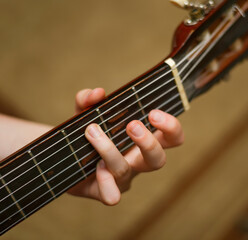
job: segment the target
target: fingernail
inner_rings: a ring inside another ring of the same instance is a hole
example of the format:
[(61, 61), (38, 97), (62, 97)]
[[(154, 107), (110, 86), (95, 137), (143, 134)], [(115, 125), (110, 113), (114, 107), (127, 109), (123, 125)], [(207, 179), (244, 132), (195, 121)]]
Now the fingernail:
[(132, 134), (136, 137), (140, 137), (143, 136), (144, 132), (143, 128), (142, 127), (139, 123), (136, 123), (132, 124), (132, 126), (130, 130)]
[(158, 123), (162, 121), (163, 117), (161, 113), (157, 111), (152, 111), (151, 113), (151, 117), (153, 121), (158, 122)]
[(95, 124), (88, 126), (86, 130), (89, 134), (90, 136), (94, 138), (98, 138), (101, 134), (101, 130), (99, 126)]

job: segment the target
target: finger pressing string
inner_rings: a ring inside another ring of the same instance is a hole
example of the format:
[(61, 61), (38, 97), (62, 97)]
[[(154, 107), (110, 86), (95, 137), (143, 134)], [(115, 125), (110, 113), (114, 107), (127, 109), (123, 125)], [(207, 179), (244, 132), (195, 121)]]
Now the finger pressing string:
[(143, 160), (143, 165), (140, 161), (136, 161), (133, 165), (136, 170), (143, 171), (149, 171), (161, 168), (165, 163), (166, 162), (166, 158), (165, 153), (163, 149), (157, 140), (150, 131), (148, 131), (142, 122), (136, 120), (131, 122), (130, 122), (127, 127), (127, 133), (138, 147), (139, 147)]
[(159, 130), (154, 133), (154, 134), (162, 146), (164, 148), (168, 148), (180, 145), (183, 143), (184, 139), (184, 134), (181, 125), (177, 119), (171, 115), (166, 113), (159, 110), (152, 110), (149, 115), (149, 120), (152, 125)]
[(121, 195), (120, 191), (116, 184), (115, 180), (113, 176), (106, 167), (106, 166), (103, 160), (101, 160), (98, 164), (97, 168), (97, 172), (96, 176), (99, 188), (99, 192), (101, 200), (104, 204), (111, 205), (115, 205), (120, 201)]
[(127, 162), (114, 144), (107, 136), (102, 130), (99, 125), (95, 124), (90, 124), (86, 129), (85, 135), (86, 137), (99, 154), (105, 162), (107, 167), (112, 174), (114, 175), (115, 179), (120, 180), (123, 178), (129, 177), (128, 176), (130, 172), (129, 166)]

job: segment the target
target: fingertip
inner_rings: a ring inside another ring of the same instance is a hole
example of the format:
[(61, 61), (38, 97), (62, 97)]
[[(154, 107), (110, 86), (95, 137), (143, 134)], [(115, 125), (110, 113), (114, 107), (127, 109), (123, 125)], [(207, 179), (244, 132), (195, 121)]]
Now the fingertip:
[(102, 88), (96, 88), (94, 89), (89, 93), (88, 98), (88, 102), (92, 105), (97, 103), (105, 98), (105, 90)]
[(149, 113), (149, 117), (148, 118), (151, 124), (155, 127), (159, 129), (162, 127), (164, 129), (169, 132), (174, 132), (179, 130), (180, 128), (181, 130), (181, 125), (178, 120), (178, 119), (173, 116), (172, 115), (167, 113), (160, 110), (153, 110)]
[(146, 131), (144, 130), (146, 129), (144, 125), (141, 121), (137, 120), (134, 120), (129, 123), (128, 124), (126, 128), (127, 133), (130, 137), (141, 138), (144, 136)]
[(87, 106), (87, 100), (86, 102), (87, 97), (90, 93), (93, 90), (89, 89), (86, 89), (82, 90), (78, 92), (77, 93), (75, 99), (76, 103), (76, 107), (77, 105), (81, 110)]
[[(98, 124), (94, 123), (91, 124), (86, 127), (85, 134), (85, 135), (89, 141), (91, 139), (97, 139), (101, 136), (103, 132), (101, 128)], [(90, 139), (89, 138), (90, 135)]]
[(160, 124), (165, 122), (168, 114), (160, 110), (154, 109), (156, 110), (153, 110), (150, 112), (148, 117), (149, 121), (150, 122), (154, 124)]
[(78, 91), (76, 95), (76, 100), (81, 100), (85, 98), (92, 90), (93, 89), (85, 89)]
[[(178, 119), (172, 115), (159, 110), (152, 110), (149, 115), (149, 120), (152, 125), (163, 133), (163, 138), (166, 139), (166, 144), (162, 144), (163, 147), (168, 147), (181, 145), (184, 141), (184, 135), (182, 127)], [(163, 140), (162, 140), (163, 143), (165, 141)], [(160, 140), (161, 141), (161, 138), (159, 138)]]
[(119, 191), (116, 191), (116, 194), (113, 194), (109, 197), (105, 197), (105, 199), (102, 199), (102, 200), (104, 204), (109, 206), (113, 206), (117, 205), (120, 201), (121, 199), (121, 195)]
[(117, 186), (113, 176), (108, 170), (103, 160), (100, 160), (98, 164), (97, 165), (96, 177), (98, 182), (99, 189), (101, 201), (106, 205), (111, 206), (113, 206), (119, 203), (121, 199), (121, 194), (119, 189)]

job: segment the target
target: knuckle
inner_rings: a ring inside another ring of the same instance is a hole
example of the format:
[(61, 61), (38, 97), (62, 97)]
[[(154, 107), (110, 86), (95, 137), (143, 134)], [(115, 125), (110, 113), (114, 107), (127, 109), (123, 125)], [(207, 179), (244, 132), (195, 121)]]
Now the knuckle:
[(107, 183), (111, 181), (111, 177), (108, 175), (98, 175), (97, 178), (98, 181), (103, 183)]
[(128, 164), (125, 164), (124, 166), (120, 168), (115, 171), (114, 176), (116, 179), (121, 179), (127, 176), (129, 172), (129, 168)]
[(146, 143), (142, 148), (143, 151), (148, 152), (152, 151), (153, 150), (157, 147), (157, 143), (153, 138), (153, 140)]
[[(113, 147), (111, 143), (108, 142), (108, 139), (105, 139), (104, 137), (100, 137), (102, 138), (99, 138), (100, 145), (99, 146), (99, 150), (102, 152), (111, 153), (113, 151)], [(103, 141), (105, 142), (103, 145)]]

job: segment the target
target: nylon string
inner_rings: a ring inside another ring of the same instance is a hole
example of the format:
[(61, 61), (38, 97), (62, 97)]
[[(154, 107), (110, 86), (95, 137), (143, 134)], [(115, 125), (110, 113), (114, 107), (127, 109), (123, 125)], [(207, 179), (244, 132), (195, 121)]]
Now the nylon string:
[[(94, 171), (97, 169), (93, 168), (92, 170), (78, 179), (73, 183), (68, 186), (67, 185), (67, 189), (71, 186), (72, 186), (79, 181), (89, 175)], [(210, 49), (205, 52), (203, 57), (202, 55), (194, 65), (193, 67), (194, 69), (197, 65), (202, 59), (210, 50)], [(192, 67), (191, 69), (183, 79), (182, 82), (184, 82), (188, 75), (192, 72)], [(129, 149), (128, 148), (133, 145), (133, 142), (120, 151), (122, 152), (126, 150), (125, 148)], [(213, 44), (210, 45), (212, 49), (215, 44), (219, 39), (220, 37), (214, 41)], [(54, 198), (52, 198), (43, 203), (39, 207), (43, 206), (44, 205), (48, 202), (52, 200)], [(65, 191), (65, 188), (55, 195), (57, 196)], [(33, 210), (26, 216), (28, 216), (37, 210), (38, 208)], [(180, 64), (183, 62), (184, 62), (186, 57), (180, 62)], [(14, 225), (17, 223), (15, 223), (8, 227), (8, 229)], [(181, 73), (185, 68), (185, 65), (183, 69), (183, 70), (180, 71), (179, 76)], [(89, 165), (93, 163), (93, 161), (91, 162), (90, 162), (86, 165)], [(179, 112), (183, 111), (183, 109), (178, 111)], [(165, 74), (165, 75), (169, 73), (170, 71)], [(54, 186), (53, 188), (57, 187), (58, 186)], [(36, 199), (31, 202), (38, 200)], [(5, 211), (6, 209), (1, 212), (1, 213)], [(23, 220), (21, 219), (16, 222)], [(95, 162), (99, 159), (95, 160), (94, 161)], [(5, 219), (2, 223), (6, 221)], [(148, 125), (149, 125), (149, 123), (145, 124)], [(77, 170), (80, 171), (81, 171), (81, 169)], [(220, 36), (222, 37), (222, 36), (224, 33)], [(63, 182), (65, 181), (67, 180), (63, 180)], [(17, 212), (13, 214), (17, 214)], [(161, 71), (161, 68), (160, 70), (157, 71)], [(138, 85), (139, 83), (135, 84)], [(54, 135), (57, 134), (56, 132)], [(72, 174), (75, 175), (76, 173)], [(23, 207), (26, 208), (27, 206)], [(179, 64), (177, 65), (178, 67), (179, 65)], [(141, 90), (142, 89), (138, 90), (141, 91)], [(136, 94), (138, 92), (137, 90)], [(177, 114), (176, 112), (175, 116)], [(145, 117), (146, 116), (142, 117), (145, 118)], [(78, 121), (82, 119), (77, 120)], [(78, 130), (77, 128), (76, 132)], [(63, 139), (59, 140), (62, 141), (62, 140)], [(5, 177), (7, 175), (6, 173)], [(24, 195), (23, 199), (25, 197)], [(213, 35), (212, 33), (212, 35), (211, 38)], [(92, 112), (94, 111), (93, 109)], [(147, 113), (147, 115), (146, 118), (148, 115)], [(72, 134), (74, 133), (69, 133)], [(70, 175), (69, 178), (71, 177)], [(146, 85), (145, 87), (147, 87)], [(103, 112), (102, 114), (104, 114)], [(73, 124), (75, 124), (74, 122)], [(85, 165), (84, 167), (86, 167)], [(57, 175), (59, 175), (58, 173)], [(23, 216), (22, 218), (24, 218)], [(229, 27), (230, 29), (230, 26)], [(100, 159), (100, 156), (99, 157)]]
[[(170, 88), (170, 90), (166, 92), (160, 96), (154, 99), (153, 100), (153, 101), (148, 104), (142, 107), (144, 108), (148, 106), (152, 103), (161, 98), (161, 96), (168, 94), (171, 90)], [(73, 164), (69, 166), (61, 172), (58, 174), (49, 179), (49, 181), (56, 177), (68, 169), (72, 166), (78, 163), (76, 162), (73, 163)], [(63, 160), (57, 163), (50, 168), (45, 171), (44, 173), (64, 161), (66, 159), (63, 159)], [(122, 121), (124, 121), (129, 118), (133, 115), (140, 111), (142, 109), (140, 109), (134, 113), (130, 115), (125, 119)], [(96, 159), (85, 165), (83, 169), (94, 162), (95, 162), (99, 159)], [(34, 180), (33, 178), (32, 180), (27, 183), (20, 188), (15, 190), (12, 194), (19, 190), (26, 185)], [(36, 190), (38, 189), (36, 188), (28, 194), (22, 197), (19, 201)], [(122, 132), (119, 133), (112, 138), (113, 139), (124, 132), (122, 129)], [(150, 92), (151, 93), (147, 94), (141, 98), (138, 100), (140, 100), (150, 94), (152, 93)], [(148, 115), (147, 113), (142, 119), (146, 118)], [(84, 147), (85, 145), (84, 146), (74, 152), (75, 153)], [(175, 96), (172, 98), (173, 99), (180, 95), (178, 94)], [(165, 105), (169, 102), (167, 101), (162, 105)], [(179, 105), (177, 104), (182, 102), (181, 101), (176, 104), (175, 105), (175, 106)], [(38, 188), (45, 184), (45, 181), (43, 184), (38, 187)], [(66, 157), (67, 158), (73, 154), (73, 153)], [(127, 137), (126, 139), (122, 140), (123, 141), (121, 142), (126, 141)], [(5, 211), (7, 209), (4, 209), (1, 213)], [(171, 79), (168, 81), (174, 80), (174, 79), (175, 78)], [(159, 106), (160, 109), (163, 106)], [(109, 132), (112, 129), (108, 129)], [(58, 186), (54, 186), (52, 189), (56, 187)], [(12, 203), (13, 206), (16, 203)], [(172, 88), (172, 89), (177, 87), (176, 86)], [(116, 127), (117, 126), (113, 126), (112, 128)], [(92, 153), (93, 151), (88, 154), (88, 155)], [(34, 178), (41, 176), (39, 175)], [(158, 90), (157, 89), (153, 90), (154, 91)], [(167, 83), (168, 85), (168, 82), (164, 83), (166, 84)], [(79, 169), (80, 172), (82, 169)], [(82, 177), (85, 178), (85, 175)], [(117, 144), (117, 145), (118, 146), (120, 143)], [(3, 200), (4, 200), (3, 198), (0, 202)], [(165, 111), (169, 111), (169, 108), (168, 110)], [(82, 157), (85, 158), (86, 156)], [(81, 161), (82, 159), (78, 160)], [(23, 207), (26, 208), (27, 206)], [(187, 63), (190, 64), (190, 63), (191, 62)], [(30, 170), (29, 168), (28, 172)], [(50, 190), (46, 191), (49, 192), (49, 191)], [(35, 201), (38, 199), (34, 200)], [(11, 206), (7, 207), (8, 208)], [(160, 77), (161, 79), (161, 76)], [(170, 99), (169, 100), (170, 102)]]
[[(1, 177), (3, 178), (8, 175), (15, 170), (19, 168), (38, 156), (55, 145), (71, 135), (75, 132), (79, 130), (88, 124), (90, 123), (88, 122), (81, 126), (77, 129), (70, 133), (65, 137), (63, 138), (51, 145), (47, 148), (35, 155), (25, 162), (17, 167), (6, 174)], [(115, 107), (119, 104), (141, 91), (164, 76), (165, 76), (171, 72), (171, 70), (163, 74), (134, 93), (133, 93), (115, 105), (114, 105), (108, 109), (108, 111)], [(205, 44), (204, 40), (200, 45), (198, 45), (179, 62), (176, 66), (176, 67), (180, 66), (191, 54), (194, 58), (195, 57), (199, 51), (196, 51)], [(222, 26), (226, 23), (228, 19), (226, 19), (226, 21), (221, 24), (212, 34), (209, 38), (213, 36), (217, 31), (221, 29)], [(183, 68), (181, 70), (179, 74), (180, 75), (191, 62), (188, 62), (188, 64), (185, 64)], [(103, 114), (107, 112), (105, 111), (90, 121), (93, 121), (103, 115)], [(103, 122), (102, 122), (98, 125), (100, 125), (109, 120), (111, 118), (109, 118)], [(72, 125), (76, 123), (75, 122), (65, 127), (67, 128)], [(61, 132), (59, 131), (51, 135), (53, 136)], [(59, 151), (69, 145), (65, 145), (65, 146), (58, 150)], [(153, 74), (155, 74), (160, 71), (162, 70), (160, 69)], [(141, 83), (139, 82), (134, 85), (135, 86), (136, 86)], [(95, 111), (95, 109), (93, 109), (89, 114)], [(182, 82), (185, 81), (186, 77), (184, 77)], [(29, 150), (29, 151), (35, 148), (35, 145), (34, 147)], [(131, 87), (127, 90), (125, 91), (127, 91), (131, 89)], [(118, 115), (120, 112), (118, 114), (118, 112), (114, 115)], [(31, 169), (37, 165), (34, 165), (30, 170)], [(166, 83), (169, 83), (171, 79)], [(76, 121), (80, 121), (82, 118)], [(132, 104), (137, 103), (136, 101)], [(3, 185), (0, 189), (4, 187)], [(75, 140), (76, 139), (74, 139), (71, 143)], [(56, 153), (53, 153), (51, 156)], [(144, 81), (144, 79), (140, 81)], [(122, 92), (120, 95), (123, 94)], [(195, 67), (196, 63), (194, 66)], [(100, 105), (99, 108), (101, 107)], [(6, 183), (7, 184), (10, 182)]]
[[(58, 141), (48, 147), (32, 157), (25, 162), (21, 164), (4, 175), (1, 177), (3, 178), (5, 177), (17, 169), (21, 167), (41, 154), (52, 147), (71, 135), (82, 128), (88, 124), (90, 123), (88, 122), (86, 123), (67, 135), (68, 136), (64, 137)], [(117, 106), (128, 99), (141, 91), (168, 74), (171, 73), (171, 70), (167, 72), (163, 74), (149, 83), (145, 86), (138, 90), (134, 93), (131, 94), (126, 98), (122, 100), (108, 109), (108, 110), (103, 112), (96, 117), (90, 120), (93, 121), (96, 119), (97, 119), (108, 111)], [(188, 56), (192, 54), (192, 53), (195, 49), (194, 48), (194, 50), (187, 55), (185, 56), (184, 60), (180, 61), (180, 63), (176, 65), (178, 66), (184, 62)], [(174, 80), (174, 78), (166, 82), (165, 85), (171, 82), (171, 80)], [(110, 119), (112, 118), (108, 118), (103, 122), (98, 125), (100, 125)], [(121, 111), (116, 113), (115, 115), (117, 115), (123, 111), (123, 108)], [(52, 135), (53, 136), (61, 132), (59, 131)], [(59, 150), (63, 149), (65, 147), (69, 145), (66, 145), (60, 149)], [(75, 123), (72, 124), (65, 127), (67, 128)], [(134, 104), (138, 102), (139, 101), (136, 101), (132, 103)], [(95, 109), (89, 113), (89, 114), (95, 111)], [(31, 151), (34, 147), (28, 150)], [(81, 120), (82, 118), (78, 120), (77, 121), (77, 122)], [(30, 170), (31, 169), (37, 165), (34, 165)], [(196, 49), (197, 51), (199, 47), (199, 46)], [(135, 86), (139, 85), (138, 84), (134, 85)], [(70, 142), (72, 143), (75, 139), (74, 140)], [(189, 64), (188, 62), (187, 66)], [(132, 87), (128, 88), (131, 89), (131, 88)], [(84, 136), (84, 135), (85, 134), (81, 135)], [(1, 186), (0, 190), (2, 188)], [(100, 105), (99, 108), (101, 107)], [(51, 156), (54, 154), (50, 155)]]
[[(195, 63), (194, 67), (196, 65)], [(57, 175), (53, 176), (56, 177), (56, 176)], [(215, 42), (216, 42), (216, 41), (215, 40)], [(205, 53), (205, 55), (206, 55), (206, 54)], [(201, 58), (202, 60), (202, 57)], [(199, 62), (199, 61), (198, 60), (198, 62)], [(184, 68), (185, 68), (185, 67), (184, 66)], [(146, 87), (147, 87), (147, 86), (146, 85)], [(139, 91), (140, 91), (140, 90), (139, 89)], [(138, 91), (137, 90), (137, 92), (138, 92)], [(145, 107), (146, 107), (146, 106), (145, 105)], [(130, 117), (130, 116), (129, 115), (129, 117)], [(106, 121), (107, 121), (107, 120), (106, 119)], [(69, 135), (69, 134), (68, 133), (68, 135)], [(78, 151), (78, 150), (77, 149), (77, 151)], [(63, 161), (63, 160), (62, 159), (62, 161)], [(53, 165), (53, 167), (54, 167), (54, 166)], [(59, 175), (59, 174), (58, 173), (58, 175)], [(50, 178), (50, 180), (51, 180), (51, 179)], [(9, 182), (8, 181), (8, 183), (9, 183)], [(18, 188), (18, 190), (19, 190), (19, 189)], [(16, 191), (17, 191), (17, 190), (16, 189)]]
[[(43, 174), (62, 162), (72, 155), (86, 146), (90, 144), (88, 143), (81, 147), (81, 148), (76, 150), (76, 151), (60, 161), (45, 171), (44, 170)], [(14, 192), (10, 193), (13, 194), (18, 191), (25, 186), (37, 178), (41, 176), (41, 173), (39, 176), (38, 174), (35, 178), (28, 182), (20, 188), (16, 189)], [(6, 184), (6, 185), (18, 178), (33, 168), (37, 166), (35, 165), (29, 169), (25, 172), (24, 172), (7, 183)], [(141, 100), (158, 89), (158, 86), (157, 88), (148, 94), (147, 94), (139, 99), (140, 100)], [(130, 115), (125, 119), (122, 121), (124, 121), (141, 110), (140, 108), (139, 110), (134, 113)], [(113, 139), (124, 132), (125, 131), (122, 131), (112, 138)], [(155, 98), (150, 104), (157, 100), (161, 97), (160, 95), (159, 97)], [(116, 127), (119, 123), (118, 124), (112, 127), (112, 128), (105, 132), (106, 133)], [(42, 160), (39, 164), (46, 160), (48, 158), (52, 156), (50, 155), (46, 158)], [(173, 79), (175, 78), (169, 80), (169, 81), (162, 85), (162, 86), (168, 84), (171, 80), (175, 80)], [(87, 154), (88, 155), (83, 157), (85, 158), (86, 157), (91, 154), (94, 151), (91, 151), (91, 152)], [(143, 106), (143, 109), (149, 105), (149, 104), (145, 104), (147, 105)], [(0, 201), (1, 202), (6, 198), (10, 196), (9, 195)], [(161, 75), (159, 78), (154, 80), (153, 82), (161, 78)], [(57, 152), (61, 150), (62, 148), (61, 149), (52, 154), (53, 155)], [(77, 160), (73, 165), (79, 162)], [(107, 119), (104, 121), (108, 121), (111, 118)], [(77, 139), (82, 137), (84, 134), (83, 135), (78, 137)], [(74, 141), (76, 141), (76, 139), (74, 139), (70, 144)], [(131, 104), (132, 105), (137, 102), (137, 101)], [(52, 177), (54, 178), (58, 175), (56, 175)], [(167, 94), (162, 94), (162, 96), (166, 95)], [(136, 91), (136, 93), (140, 91), (142, 91), (140, 90), (138, 91)], [(191, 63), (189, 62), (188, 62), (187, 65)], [(32, 158), (34, 158), (38, 155), (37, 153), (37, 155)], [(67, 145), (63, 147), (64, 148), (65, 147), (69, 145)], [(189, 54), (192, 54), (193, 50), (192, 52)], [(168, 90), (171, 91), (172, 89)], [(148, 86), (143, 87), (144, 88)], [(176, 88), (176, 87), (177, 86), (173, 87)], [(69, 135), (70, 134), (66, 135), (69, 136)], [(197, 49), (198, 50), (199, 46)], [(181, 63), (183, 62), (182, 60)], [(161, 87), (160, 85), (159, 88)], [(113, 116), (110, 117), (112, 118)], [(2, 188), (4, 187), (3, 185)], [(168, 93), (167, 91), (166, 93)], [(50, 178), (49, 180), (51, 180)], [(166, 103), (167, 105), (167, 102)], [(122, 110), (123, 112), (123, 109)]]
[[(79, 177), (79, 178), (68, 186), (66, 187), (69, 188), (79, 181), (82, 180), (96, 170), (95, 166), (94, 168), (84, 175)], [(57, 187), (65, 182), (78, 173), (80, 173), (82, 169), (79, 169), (76, 171), (71, 175), (66, 178), (55, 186), (51, 187), (51, 190), (55, 189)], [(33, 203), (51, 191), (50, 190), (49, 188), (47, 191), (31, 202), (27, 204), (28, 205), (22, 207), (22, 210), (26, 208)], [(86, 164), (83, 168), (84, 169), (90, 165), (97, 162), (101, 157), (99, 155), (98, 157)], [(30, 215), (31, 213), (36, 211), (37, 209), (49, 202), (53, 199), (52, 195), (47, 201), (26, 215), (26, 217)], [(46, 184), (45, 182), (39, 186), (35, 189), (30, 192), (18, 200), (17, 202), (21, 201), (21, 200), (29, 195), (40, 187)], [(6, 219), (0, 223), (1, 224), (3, 223), (10, 218), (17, 214), (21, 210), (18, 210)], [(61, 172), (50, 179), (48, 180), (51, 180), (59, 175), (63, 172), (70, 168), (70, 167), (75, 164), (71, 164), (73, 165), (69, 166)], [(166, 110), (167, 111), (169, 111), (174, 108), (180, 104), (181, 104), (181, 101), (178, 102), (178, 103)], [(128, 145), (124, 147), (125, 148), (120, 151), (123, 152), (135, 143), (133, 143), (133, 142)], [(12, 204), (0, 212), (1, 213), (5, 211), (10, 207), (16, 204), (14, 203), (12, 203)], [(57, 196), (64, 192), (65, 189), (64, 189), (58, 193), (54, 195)], [(175, 115), (179, 114), (178, 113), (183, 111), (183, 109), (182, 107), (179, 111), (174, 114)], [(167, 105), (164, 103), (159, 106), (159, 108), (161, 108), (165, 105)], [(129, 138), (130, 137), (126, 137), (124, 140), (128, 140)], [(122, 141), (117, 144), (117, 147), (123, 141), (122, 139)], [(143, 119), (148, 116), (148, 114), (145, 116), (143, 116)], [(148, 123), (144, 125), (147, 126), (151, 123)], [(85, 157), (83, 157), (79, 160), (81, 160)]]

